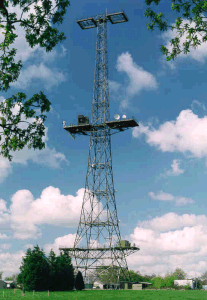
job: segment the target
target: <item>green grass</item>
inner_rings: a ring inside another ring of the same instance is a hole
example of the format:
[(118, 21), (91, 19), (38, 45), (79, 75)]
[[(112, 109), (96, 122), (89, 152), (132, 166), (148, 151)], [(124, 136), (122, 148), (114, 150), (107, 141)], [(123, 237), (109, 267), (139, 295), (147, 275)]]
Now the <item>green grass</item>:
[(14, 295), (14, 290), (4, 290), (5, 297), (3, 299), (3, 290), (0, 290), (0, 299), (27, 300), (25, 299), (54, 300), (52, 299), (59, 300), (77, 300), (81, 299), (97, 300), (101, 299), (132, 300), (136, 299), (145, 300), (172, 300), (176, 299), (181, 300), (207, 300), (207, 291), (198, 290), (184, 291), (167, 291), (165, 290), (161, 291), (157, 290), (153, 291), (147, 290), (138, 291), (128, 290), (98, 290), (100, 291), (95, 290), (64, 292), (49, 292), (49, 298), (48, 296), (48, 292), (35, 292), (35, 295), (33, 297), (33, 292), (25, 292), (25, 297), (21, 296), (21, 290), (16, 290)]

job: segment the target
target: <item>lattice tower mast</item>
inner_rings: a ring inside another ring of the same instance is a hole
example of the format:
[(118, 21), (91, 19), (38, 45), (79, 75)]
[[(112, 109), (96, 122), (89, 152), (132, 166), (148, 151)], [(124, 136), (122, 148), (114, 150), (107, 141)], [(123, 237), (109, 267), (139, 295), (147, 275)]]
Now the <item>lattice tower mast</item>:
[(79, 224), (73, 248), (64, 248), (71, 252), (71, 256), (75, 258), (77, 269), (82, 268), (85, 270), (85, 276), (90, 276), (88, 270), (94, 269), (105, 270), (111, 267), (115, 268), (123, 273), (126, 279), (130, 280), (126, 260), (126, 256), (140, 249), (136, 247), (120, 247), (121, 238), (118, 221), (113, 178), (111, 148), (111, 135), (114, 130), (122, 131), (127, 128), (139, 125), (133, 120), (129, 120), (110, 122), (109, 97), (108, 72), (107, 31), (107, 22), (109, 21), (113, 24), (127, 21), (126, 15), (122, 12), (113, 14), (102, 14), (95, 17), (77, 21), (81, 28), (85, 29), (97, 27), (96, 53), (93, 95), (91, 124), (85, 125), (81, 128), (77, 126), (72, 126), (64, 127), (70, 134), (75, 133), (90, 135), (89, 155), (88, 162), (85, 189), (82, 206)]
[[(95, 70), (93, 96), (92, 111), (92, 116), (91, 120), (92, 126), (99, 126), (99, 130), (92, 132), (90, 138), (89, 154), (84, 197), (79, 225), (75, 242), (74, 247), (77, 247), (82, 237), (86, 234), (87, 245), (92, 245), (90, 246), (106, 243), (111, 246), (118, 242), (121, 239), (118, 222), (114, 191), (111, 151), (111, 145), (110, 128), (100, 127), (103, 123), (110, 120), (109, 101), (108, 72), (107, 34), (107, 20), (106, 16), (97, 17), (97, 32), (96, 53)], [(88, 207), (87, 203), (89, 204), (90, 209), (88, 212)]]

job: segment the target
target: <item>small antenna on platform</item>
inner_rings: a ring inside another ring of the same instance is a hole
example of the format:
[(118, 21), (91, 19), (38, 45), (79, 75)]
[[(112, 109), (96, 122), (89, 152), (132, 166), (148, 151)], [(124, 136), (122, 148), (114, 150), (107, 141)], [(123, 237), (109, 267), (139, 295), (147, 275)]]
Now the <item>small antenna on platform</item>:
[(122, 118), (125, 119), (126, 119), (126, 115), (123, 115)]

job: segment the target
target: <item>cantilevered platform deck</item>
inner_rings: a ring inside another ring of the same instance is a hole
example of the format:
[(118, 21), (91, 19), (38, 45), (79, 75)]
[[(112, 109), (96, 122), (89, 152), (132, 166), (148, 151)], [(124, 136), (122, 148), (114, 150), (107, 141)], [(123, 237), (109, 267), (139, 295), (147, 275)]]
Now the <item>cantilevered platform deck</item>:
[(124, 130), (138, 126), (139, 126), (137, 122), (133, 119), (128, 119), (126, 120), (110, 121), (100, 124), (94, 125), (90, 124), (74, 125), (67, 126), (63, 126), (64, 129), (69, 132), (69, 133), (73, 138), (74, 140), (74, 135), (78, 134), (81, 135), (90, 135), (91, 132), (98, 131), (106, 129), (117, 130), (117, 131), (112, 133), (112, 134), (117, 132), (124, 131)]

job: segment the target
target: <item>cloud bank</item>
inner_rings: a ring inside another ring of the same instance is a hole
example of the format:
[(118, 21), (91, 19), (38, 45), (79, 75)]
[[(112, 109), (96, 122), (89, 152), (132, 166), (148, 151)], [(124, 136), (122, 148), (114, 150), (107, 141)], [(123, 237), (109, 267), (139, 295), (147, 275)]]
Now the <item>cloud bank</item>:
[(206, 271), (207, 266), (206, 257), (207, 245), (206, 247), (207, 235), (207, 219), (205, 215), (186, 214), (180, 215), (172, 212), (148, 221), (139, 221), (137, 226), (134, 231), (130, 236), (131, 242), (140, 247), (140, 251), (128, 257), (129, 267), (135, 270), (139, 270), (142, 274), (150, 274), (154, 273), (163, 276), (170, 271), (174, 271), (178, 267), (182, 268), (188, 275), (188, 277), (194, 277), (195, 274), (199, 276)]
[(190, 153), (193, 157), (200, 158), (207, 156), (207, 116), (200, 118), (189, 109), (185, 109), (187, 110), (182, 110), (176, 120), (167, 121), (160, 125), (158, 129), (153, 128), (151, 125), (145, 126), (140, 122), (139, 127), (135, 127), (132, 132), (133, 137), (137, 138), (144, 135), (148, 144), (156, 147), (163, 152), (179, 152), (185, 154)]

